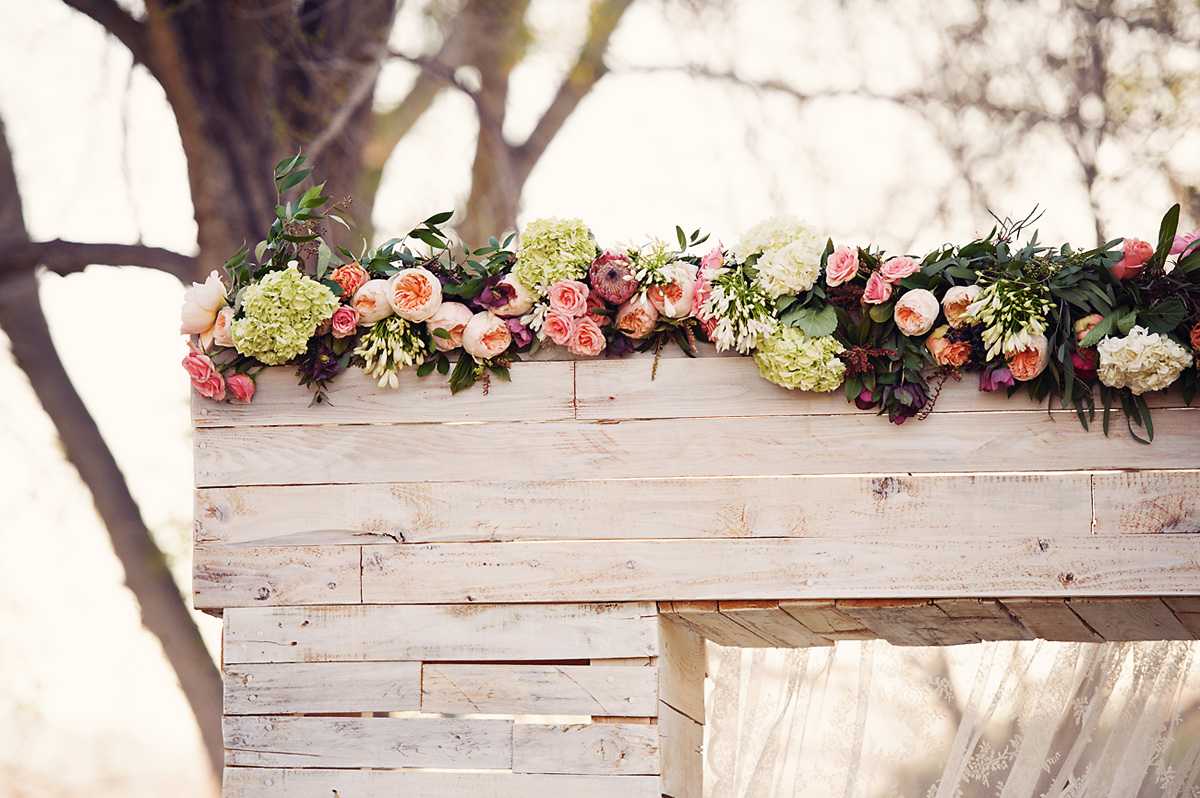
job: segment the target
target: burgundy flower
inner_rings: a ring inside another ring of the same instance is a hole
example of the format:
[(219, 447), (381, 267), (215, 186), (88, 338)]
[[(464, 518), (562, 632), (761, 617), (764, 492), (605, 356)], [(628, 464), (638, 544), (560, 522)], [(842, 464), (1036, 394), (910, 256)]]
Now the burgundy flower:
[(1015, 381), (1011, 372), (1007, 366), (1001, 366), (981, 373), (979, 391), (992, 392), (1006, 386), (1010, 387), (1015, 385)]
[(300, 376), (314, 382), (323, 382), (331, 379), (341, 371), (337, 356), (324, 338), (314, 338), (310, 343), (307, 351), (297, 359), (297, 371)]
[(529, 345), (532, 340), (532, 335), (528, 328), (520, 322), (519, 318), (510, 318), (506, 320), (507, 326), (517, 347), (523, 347)]

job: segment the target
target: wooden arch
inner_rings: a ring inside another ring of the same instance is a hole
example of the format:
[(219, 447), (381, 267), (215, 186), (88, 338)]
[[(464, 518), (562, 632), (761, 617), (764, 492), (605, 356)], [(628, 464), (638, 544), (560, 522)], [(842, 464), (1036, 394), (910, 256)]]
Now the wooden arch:
[(1157, 400), (1154, 445), (1136, 443), (1118, 417), (1109, 436), (1082, 430), (1074, 414), (949, 383), (929, 419), (896, 427), (833, 396), (790, 393), (759, 378), (753, 361), (741, 358), (661, 359), (652, 382), (650, 357), (619, 361), (539, 361), (515, 365), (512, 381), (452, 397), (444, 383), (404, 373), (399, 390), (380, 389), (358, 371), (337, 378), (329, 405), (313, 408), (288, 369), (267, 369), (251, 406), (194, 400), (196, 483), (194, 598), (197, 607), (224, 615), (226, 798), (437, 797), (700, 798), (705, 639), (735, 646), (814, 646), (842, 639), (884, 638), (896, 644), (945, 645), (997, 639), (1111, 640), (1200, 638), (1200, 413), (1170, 394)]

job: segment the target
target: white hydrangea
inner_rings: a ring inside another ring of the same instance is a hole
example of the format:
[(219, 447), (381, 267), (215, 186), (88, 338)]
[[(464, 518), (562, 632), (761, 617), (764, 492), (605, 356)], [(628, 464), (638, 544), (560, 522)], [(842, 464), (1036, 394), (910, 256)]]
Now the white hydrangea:
[(806, 231), (796, 240), (779, 249), (764, 253), (757, 262), (758, 275), (757, 280), (764, 292), (773, 299), (783, 296), (793, 296), (811, 289), (820, 274), (822, 248), (816, 236)]
[(781, 249), (807, 233), (807, 225), (795, 217), (772, 217), (758, 223), (745, 233), (742, 239), (733, 249), (734, 257), (740, 261), (744, 261), (752, 255), (771, 252)]
[(1178, 378), (1183, 369), (1192, 365), (1193, 357), (1188, 350), (1165, 335), (1150, 333), (1143, 327), (1135, 326), (1125, 338), (1108, 337), (1102, 340), (1097, 347), (1099, 362), (1097, 371), (1100, 382), (1114, 388), (1128, 387), (1134, 395), (1140, 395), (1145, 392), (1165, 389)]

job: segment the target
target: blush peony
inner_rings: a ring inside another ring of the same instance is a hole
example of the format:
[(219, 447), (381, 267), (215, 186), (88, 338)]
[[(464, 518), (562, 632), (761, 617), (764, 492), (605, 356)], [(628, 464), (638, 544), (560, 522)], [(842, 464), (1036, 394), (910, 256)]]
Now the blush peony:
[(504, 352), (510, 345), (512, 337), (506, 320), (489, 311), (474, 314), (474, 315), (464, 328), (462, 336), (462, 348), (477, 361), (496, 357)]
[(930, 331), (938, 317), (941, 307), (936, 297), (927, 289), (914, 289), (906, 292), (896, 303), (893, 313), (894, 322), (903, 334), (910, 336), (920, 336)]
[(433, 273), (423, 268), (413, 267), (402, 270), (388, 280), (388, 300), (397, 316), (412, 322), (421, 322), (426, 320), (439, 310), (442, 300), (441, 283)]
[(353, 296), (352, 305), (358, 313), (358, 324), (362, 326), (370, 326), (392, 315), (394, 311), (388, 299), (388, 281), (381, 279), (374, 279), (363, 284)]
[[(475, 313), (470, 308), (460, 302), (443, 302), (436, 313), (425, 321), (426, 327), (431, 336), (435, 347), (438, 351), (447, 352), (462, 345), (463, 332)], [(435, 330), (444, 330), (450, 338), (444, 338), (433, 334)]]
[(949, 289), (942, 299), (942, 309), (950, 326), (955, 328), (965, 325), (966, 321), (963, 317), (968, 306), (977, 299), (981, 289), (977, 284), (969, 286), (956, 286)]

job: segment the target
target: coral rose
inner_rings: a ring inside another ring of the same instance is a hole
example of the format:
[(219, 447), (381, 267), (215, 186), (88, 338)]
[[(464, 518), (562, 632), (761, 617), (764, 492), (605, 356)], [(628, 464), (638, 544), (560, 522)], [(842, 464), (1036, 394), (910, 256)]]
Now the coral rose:
[(185, 291), (184, 300), (181, 310), (181, 334), (200, 334), (206, 348), (211, 345), (213, 338), (213, 328), (217, 320), (218, 312), (226, 303), (226, 291), (217, 271), (213, 270), (203, 284), (195, 283)]
[(477, 361), (496, 357), (506, 351), (513, 339), (506, 320), (489, 311), (474, 314), (462, 333), (462, 348)]
[(582, 316), (587, 310), (588, 287), (585, 283), (574, 280), (560, 280), (549, 288), (548, 295), (551, 310), (555, 311), (572, 318)]
[(250, 403), (255, 392), (255, 383), (250, 377), (244, 374), (233, 374), (226, 379), (227, 385), (235, 400), (244, 403)]
[(354, 295), (352, 301), (352, 306), (358, 313), (359, 318), (358, 323), (362, 326), (370, 326), (392, 315), (394, 311), (388, 299), (388, 281), (381, 279), (373, 279), (362, 285)]
[(441, 283), (433, 273), (421, 267), (413, 267), (402, 270), (388, 280), (388, 300), (397, 316), (412, 322), (421, 322), (426, 320), (436, 312), (442, 303)]
[(212, 338), (212, 342), (218, 346), (227, 347), (233, 347), (232, 328), (234, 316), (233, 308), (229, 307), (224, 307), (218, 313), (211, 332)]
[(556, 345), (567, 346), (573, 338), (576, 325), (576, 319), (557, 310), (552, 310), (547, 311), (542, 328), (543, 337), (549, 337)]
[(889, 260), (881, 265), (879, 271), (880, 277), (890, 283), (894, 284), (901, 280), (914, 274), (920, 270), (920, 264), (914, 259), (910, 257), (897, 257)]
[(835, 248), (828, 258), (826, 266), (826, 282), (829, 287), (835, 287), (851, 280), (857, 275), (859, 267), (859, 260), (858, 249), (842, 245)]
[(1190, 342), (1193, 350), (1200, 352), (1200, 322), (1192, 328), (1190, 335)]
[(617, 311), (615, 319), (615, 326), (630, 338), (637, 339), (644, 338), (652, 332), (658, 320), (658, 311), (644, 293), (635, 296), (621, 306)]
[(1028, 381), (1033, 379), (1042, 373), (1049, 363), (1050, 356), (1048, 341), (1044, 335), (1031, 336), (1031, 346), (1011, 353), (1005, 357), (1012, 375), (1016, 380)]
[(950, 326), (956, 328), (963, 326), (967, 322), (962, 318), (968, 306), (976, 300), (981, 289), (977, 284), (969, 286), (956, 286), (949, 289), (942, 300), (942, 309)]
[(371, 278), (368, 273), (359, 263), (355, 262), (336, 268), (330, 275), (330, 279), (337, 283), (341, 287), (343, 292), (341, 296), (342, 301), (349, 302), (357, 291)]
[(679, 281), (663, 286), (654, 285), (648, 288), (646, 293), (647, 297), (660, 315), (673, 319), (681, 319), (692, 315), (694, 304), (696, 280), (685, 277)]
[[(470, 308), (460, 302), (443, 302), (436, 313), (427, 319), (425, 323), (428, 331), (431, 335), (434, 345), (438, 351), (447, 352), (462, 345), (462, 337), (466, 326), (475, 314)], [(443, 338), (432, 333), (439, 329), (444, 330), (450, 338)]]
[(203, 397), (219, 401), (225, 399), (226, 384), (225, 380), (211, 359), (189, 342), (189, 353), (182, 359), (182, 364), (190, 379), (192, 385), (196, 392)]
[(514, 317), (524, 315), (532, 309), (534, 302), (533, 297), (525, 286), (511, 274), (507, 274), (499, 282), (499, 286), (505, 286), (511, 289), (511, 298), (503, 304), (492, 307), (491, 311), (500, 317)]
[(894, 322), (903, 334), (910, 336), (924, 335), (932, 328), (938, 317), (941, 307), (936, 297), (927, 289), (914, 289), (906, 292), (896, 303), (893, 313)]
[(355, 334), (358, 322), (358, 313), (352, 306), (341, 305), (334, 313), (330, 320), (330, 329), (335, 338), (345, 338)]
[(1116, 279), (1123, 280), (1134, 278), (1140, 274), (1149, 260), (1153, 255), (1154, 251), (1149, 243), (1135, 238), (1125, 240), (1123, 251), (1123, 257), (1117, 263), (1110, 267), (1110, 271)]
[(584, 317), (576, 320), (574, 331), (571, 339), (567, 345), (568, 351), (577, 355), (595, 357), (604, 351), (606, 343), (602, 329), (587, 317)]
[(890, 299), (892, 291), (892, 285), (880, 276), (879, 272), (873, 272), (868, 279), (866, 287), (863, 294), (862, 301), (867, 304), (873, 304), (877, 305), (886, 303)]
[(945, 337), (950, 329), (950, 325), (943, 325), (934, 329), (926, 341), (926, 345), (934, 360), (939, 366), (960, 367), (966, 363), (972, 352), (971, 343), (963, 341), (955, 342), (948, 341)]

